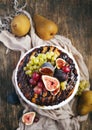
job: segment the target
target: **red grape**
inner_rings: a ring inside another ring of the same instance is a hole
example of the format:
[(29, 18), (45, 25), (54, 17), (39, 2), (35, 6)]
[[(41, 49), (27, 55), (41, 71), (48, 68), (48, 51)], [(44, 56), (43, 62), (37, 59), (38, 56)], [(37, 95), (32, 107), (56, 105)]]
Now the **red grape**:
[(42, 89), (37, 86), (34, 88), (34, 92), (37, 94), (41, 94), (42, 93)]
[(31, 85), (36, 85), (37, 82), (35, 80), (31, 78), (29, 81)]
[(37, 85), (39, 88), (43, 88), (44, 85), (42, 81), (39, 81)]
[(40, 74), (36, 72), (35, 71), (32, 75), (32, 79), (36, 80), (37, 82), (40, 78)]
[(70, 70), (69, 66), (63, 66), (62, 69), (65, 73), (70, 72)]

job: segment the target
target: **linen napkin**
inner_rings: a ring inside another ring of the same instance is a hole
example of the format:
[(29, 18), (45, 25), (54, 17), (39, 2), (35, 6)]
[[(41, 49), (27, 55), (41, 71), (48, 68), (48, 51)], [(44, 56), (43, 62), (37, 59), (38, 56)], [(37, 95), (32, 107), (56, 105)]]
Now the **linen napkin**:
[[(87, 120), (88, 115), (84, 116), (81, 116), (77, 115), (77, 111), (76, 107), (77, 103), (77, 97), (74, 97), (71, 102), (60, 108), (53, 110), (44, 110), (38, 109), (34, 107), (30, 106), (24, 102), (22, 98), (20, 96), (16, 88), (15, 82), (14, 79), (14, 75), (15, 71), (13, 71), (12, 80), (14, 86), (17, 94), (19, 97), (21, 103), (24, 107), (24, 109), (23, 113), (31, 111), (35, 111), (39, 117), (39, 118), (38, 122), (34, 123), (31, 125), (27, 126), (24, 124), (22, 122), (21, 117), (19, 123), (19, 128), (18, 126), (17, 130), (80, 130), (80, 122), (83, 121)], [(20, 51), (21, 53), (20, 57), (28, 50), (36, 46), (46, 44), (60, 46), (58, 47), (63, 48), (67, 51), (72, 54), (76, 61), (78, 65), (80, 72), (81, 80), (89, 80), (89, 77), (88, 70), (85, 64), (82, 56), (75, 47), (74, 47), (69, 39), (63, 36), (57, 35), (55, 35), (53, 39), (46, 41), (45, 41), (41, 39), (36, 35), (31, 16), (27, 11), (23, 10), (21, 10), (20, 13), (23, 13), (28, 16), (30, 20), (31, 26), (30, 34), (25, 36), (25, 37), (20, 38), (16, 37), (11, 33), (7, 30), (2, 30), (0, 34), (0, 41), (9, 49), (16, 51)]]

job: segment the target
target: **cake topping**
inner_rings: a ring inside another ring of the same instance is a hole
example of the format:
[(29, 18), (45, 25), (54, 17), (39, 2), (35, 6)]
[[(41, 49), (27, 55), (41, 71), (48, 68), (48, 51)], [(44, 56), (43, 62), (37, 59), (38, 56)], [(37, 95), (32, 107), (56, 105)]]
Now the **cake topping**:
[(70, 97), (73, 92), (77, 81), (78, 75), (77, 70), (75, 66), (74, 62), (70, 56), (66, 53), (59, 49), (53, 46), (41, 46), (43, 47), (39, 47), (32, 50), (34, 51), (29, 51), (20, 64), (18, 69), (17, 78), (18, 85), (21, 91), (26, 98), (28, 100), (31, 102), (35, 103), (35, 104), (43, 106), (56, 105), (67, 99), (69, 97)]

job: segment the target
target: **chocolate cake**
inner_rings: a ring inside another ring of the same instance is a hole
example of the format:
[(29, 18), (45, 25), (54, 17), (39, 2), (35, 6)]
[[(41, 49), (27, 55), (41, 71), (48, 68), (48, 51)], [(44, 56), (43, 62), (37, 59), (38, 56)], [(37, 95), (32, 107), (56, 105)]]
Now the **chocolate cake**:
[(46, 45), (47, 46), (42, 46), (34, 48), (26, 53), (26, 55), (20, 60), (18, 65), (17, 68), (17, 75), (16, 73), (17, 81), (17, 85), (19, 89), (23, 95), (28, 101), (33, 103), (34, 104), (42, 106), (50, 106), (57, 105), (64, 101), (70, 97), (74, 91), (76, 84), (77, 83), (79, 74), (75, 64), (75, 62), (71, 56), (62, 49), (57, 48), (56, 46), (52, 46)]

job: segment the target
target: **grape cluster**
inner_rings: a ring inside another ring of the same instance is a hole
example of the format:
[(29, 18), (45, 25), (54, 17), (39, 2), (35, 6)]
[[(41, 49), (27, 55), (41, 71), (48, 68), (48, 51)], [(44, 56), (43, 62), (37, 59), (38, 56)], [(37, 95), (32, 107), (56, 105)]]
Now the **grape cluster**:
[(34, 71), (37, 72), (38, 72), (40, 67), (45, 63), (47, 62), (51, 62), (52, 65), (55, 65), (55, 61), (58, 56), (57, 54), (51, 51), (47, 52), (46, 54), (40, 53), (36, 56), (31, 56), (29, 60), (29, 61), (24, 68), (25, 73), (30, 76), (31, 76)]
[(89, 87), (89, 82), (87, 80), (84, 80), (80, 81), (80, 82), (77, 93), (75, 94), (78, 95), (80, 96), (85, 89)]
[(37, 94), (41, 94), (43, 89), (44, 89), (44, 85), (41, 79), (41, 77), (40, 73), (34, 72), (33, 72), (31, 77), (29, 81), (30, 84), (32, 85), (34, 93)]

